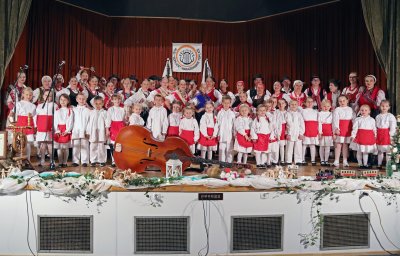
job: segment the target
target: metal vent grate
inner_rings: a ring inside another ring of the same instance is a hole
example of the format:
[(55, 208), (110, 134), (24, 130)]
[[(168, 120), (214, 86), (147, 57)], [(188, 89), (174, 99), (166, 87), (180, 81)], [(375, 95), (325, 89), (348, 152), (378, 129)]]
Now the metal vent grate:
[(89, 253), (92, 252), (93, 236), (93, 220), (92, 216), (38, 216), (39, 237), (38, 246), (40, 252), (85, 252)]
[(189, 217), (135, 217), (135, 253), (156, 253), (160, 254), (185, 253), (189, 253)]
[(321, 231), (321, 249), (329, 250), (330, 249), (338, 249), (361, 248), (369, 248), (369, 225), (368, 216), (364, 214), (343, 214), (341, 215), (323, 215), (323, 225)]
[(236, 252), (275, 251), (282, 250), (283, 226), (283, 216), (232, 216), (232, 230), (231, 251)]

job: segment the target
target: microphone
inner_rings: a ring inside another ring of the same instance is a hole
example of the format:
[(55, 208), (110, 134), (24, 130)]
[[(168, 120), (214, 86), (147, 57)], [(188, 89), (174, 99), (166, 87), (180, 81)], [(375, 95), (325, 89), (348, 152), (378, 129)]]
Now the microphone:
[(58, 66), (61, 67), (66, 63), (63, 59), (59, 64)]
[(20, 67), (21, 72), (22, 70), (26, 70), (30, 67), (29, 66), (25, 64), (25, 65)]

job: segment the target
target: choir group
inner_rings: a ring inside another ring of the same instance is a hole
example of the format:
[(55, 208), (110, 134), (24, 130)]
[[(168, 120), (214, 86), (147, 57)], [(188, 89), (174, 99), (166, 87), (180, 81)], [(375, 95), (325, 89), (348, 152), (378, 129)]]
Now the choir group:
[[(377, 165), (381, 166), (384, 158), (396, 129), (396, 119), (390, 112), (390, 103), (385, 98), (385, 93), (376, 86), (376, 77), (368, 74), (364, 79), (365, 85), (359, 85), (356, 71), (349, 74), (350, 84), (340, 92), (340, 82), (336, 80), (329, 80), (329, 91), (323, 90), (320, 78), (316, 75), (312, 76), (309, 87), (304, 90), (304, 83), (300, 80), (294, 80), (292, 90), (290, 78), (286, 77), (274, 83), (272, 92), (267, 90), (261, 75), (254, 75), (252, 88), (246, 91), (244, 81), (236, 82), (236, 95), (228, 90), (228, 82), (224, 79), (220, 81), (218, 90), (215, 85), (216, 81), (212, 76), (198, 86), (195, 81), (180, 80), (170, 77), (144, 79), (137, 90), (137, 80), (134, 76), (120, 80), (115, 74), (107, 80), (90, 75), (87, 69), (81, 69), (76, 76), (70, 78), (68, 86), (64, 87), (64, 79), (60, 74), (55, 77), (55, 94), (49, 93), (53, 78), (43, 75), (42, 86), (34, 90), (24, 85), (26, 76), (20, 71), (15, 88), (9, 92), (7, 101), (10, 120), (15, 121), (17, 126), (25, 126), (29, 123), (33, 124), (32, 129), (24, 129), (28, 141), (27, 155), (30, 156), (32, 146), (37, 146), (40, 158), (40, 165), (45, 165), (45, 155), (51, 151), (51, 141), (54, 140), (60, 167), (66, 166), (70, 147), (72, 147), (72, 158), (73, 166), (106, 165), (108, 147), (112, 153), (114, 143), (119, 131), (126, 125), (138, 125), (147, 127), (155, 139), (162, 140), (167, 136), (178, 136), (185, 140), (193, 153), (197, 152), (204, 158), (212, 159), (213, 153), (218, 150), (219, 161), (232, 162), (236, 153), (238, 163), (246, 163), (249, 154), (254, 154), (257, 166), (261, 168), (272, 165), (283, 164), (293, 164), (306, 165), (305, 157), (308, 147), (310, 152), (312, 165), (316, 165), (317, 146), (319, 146), (320, 165), (328, 165), (331, 148), (334, 147), (334, 160), (332, 164), (338, 168), (340, 156), (344, 167), (348, 166), (349, 149), (354, 150), (360, 167), (369, 166), (368, 158), (369, 154), (378, 155)], [(55, 107), (54, 125), (52, 111)], [(56, 98), (53, 106), (53, 94)]]

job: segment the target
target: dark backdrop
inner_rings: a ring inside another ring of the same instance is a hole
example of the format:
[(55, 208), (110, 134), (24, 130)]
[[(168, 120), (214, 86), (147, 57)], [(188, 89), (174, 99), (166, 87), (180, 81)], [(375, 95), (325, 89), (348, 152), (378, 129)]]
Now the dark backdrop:
[[(11, 62), (7, 70), (2, 93), (9, 83), (14, 80), (19, 66), (27, 63), (30, 67), (27, 84), (33, 87), (39, 86), (41, 77), (46, 74), (54, 74), (57, 61), (65, 59), (67, 63), (61, 73), (67, 78), (76, 73), (78, 65), (94, 66), (98, 74), (108, 77), (111, 73), (118, 73), (122, 78), (135, 73), (140, 80), (153, 74), (161, 75), (167, 58), (171, 56), (172, 42), (182, 42), (203, 43), (203, 59), (208, 58), (214, 75), (218, 79), (227, 78), (232, 90), (234, 81), (243, 80), (248, 86), (254, 73), (263, 73), (266, 79), (267, 88), (271, 88), (273, 81), (279, 79), (284, 75), (288, 75), (293, 79), (300, 79), (308, 82), (312, 73), (319, 73), (324, 83), (331, 77), (339, 78), (347, 84), (347, 74), (354, 70), (359, 72), (360, 78), (369, 73), (377, 75), (379, 86), (386, 88), (385, 74), (379, 66), (365, 25), (359, 0), (345, 0), (313, 8), (243, 23), (229, 23), (148, 18), (110, 18), (50, 0), (33, 0), (30, 12), (26, 25)], [(188, 78), (201, 79), (201, 73), (180, 73), (175, 75), (180, 78)]]

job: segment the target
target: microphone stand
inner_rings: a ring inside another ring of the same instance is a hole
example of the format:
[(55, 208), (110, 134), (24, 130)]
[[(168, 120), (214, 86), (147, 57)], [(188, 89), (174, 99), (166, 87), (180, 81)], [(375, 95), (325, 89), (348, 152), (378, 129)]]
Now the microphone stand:
[(55, 110), (56, 98), (55, 87), (58, 74), (59, 74), (64, 63), (60, 62), (62, 63), (58, 65), (56, 74), (55, 75), (53, 78), (52, 83), (50, 88), (50, 92), (47, 96), (43, 104), (42, 108), (44, 108), (45, 107), (49, 97), (51, 93), (52, 95), (52, 104), (53, 102), (52, 109), (52, 122), (51, 139), (52, 137), (51, 144), (51, 148), (52, 150), (51, 155), (51, 159), (50, 163), (49, 170), (55, 170), (56, 168), (54, 160), (54, 129), (55, 131), (54, 122), (54, 116)]

